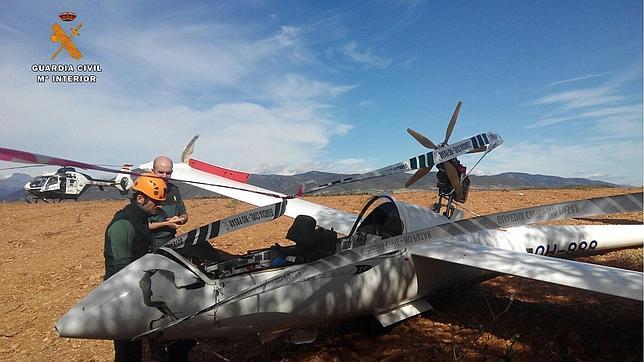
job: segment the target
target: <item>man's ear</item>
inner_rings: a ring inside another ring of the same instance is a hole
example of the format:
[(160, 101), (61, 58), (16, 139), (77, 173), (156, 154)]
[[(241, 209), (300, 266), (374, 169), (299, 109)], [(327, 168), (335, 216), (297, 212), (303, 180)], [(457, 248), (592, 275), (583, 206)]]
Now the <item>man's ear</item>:
[(143, 195), (139, 194), (137, 194), (136, 197), (136, 201), (139, 206), (143, 205), (145, 203), (145, 199)]

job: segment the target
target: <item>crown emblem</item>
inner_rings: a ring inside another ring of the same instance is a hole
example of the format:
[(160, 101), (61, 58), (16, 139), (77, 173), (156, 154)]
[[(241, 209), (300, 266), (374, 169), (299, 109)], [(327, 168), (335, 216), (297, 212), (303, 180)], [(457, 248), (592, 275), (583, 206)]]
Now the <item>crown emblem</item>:
[(72, 21), (76, 18), (77, 14), (73, 12), (70, 11), (60, 12), (59, 16), (62, 21)]

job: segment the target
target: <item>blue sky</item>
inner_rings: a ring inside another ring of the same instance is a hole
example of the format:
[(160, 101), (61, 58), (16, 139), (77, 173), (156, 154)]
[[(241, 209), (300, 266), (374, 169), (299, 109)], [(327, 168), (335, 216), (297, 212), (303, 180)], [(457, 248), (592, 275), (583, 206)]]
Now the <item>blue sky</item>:
[[(184, 1), (40, 2), (6, 1), (0, 17), (0, 126), (0, 146), (102, 164), (143, 163), (162, 153), (177, 159), (183, 147), (195, 133), (201, 134), (194, 156), (220, 165), (258, 173), (292, 173), (316, 170), (348, 173), (370, 171), (426, 151), (404, 131), (409, 126), (438, 143), (444, 138), (445, 128), (458, 100), (464, 102), (451, 142), (494, 129), (506, 142), (487, 156), (474, 173), (489, 174), (511, 171), (600, 179), (621, 184), (642, 185), (642, 1), (442, 1), (280, 1), (196, 2)], [(101, 64), (97, 84), (37, 84), (31, 64), (47, 64), (57, 45), (49, 40), (51, 24), (59, 21), (67, 31), (81, 20), (84, 24), (74, 42), (85, 56), (78, 63), (62, 51), (53, 64)], [(79, 14), (76, 23), (61, 23), (56, 14), (67, 9)], [(479, 158), (470, 155), (460, 160), (471, 167)]]

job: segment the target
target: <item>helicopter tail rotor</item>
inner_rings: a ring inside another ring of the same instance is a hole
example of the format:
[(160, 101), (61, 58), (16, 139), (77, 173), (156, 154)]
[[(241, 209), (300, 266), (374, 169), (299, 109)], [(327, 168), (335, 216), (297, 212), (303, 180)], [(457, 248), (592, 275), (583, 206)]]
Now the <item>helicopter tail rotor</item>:
[(128, 191), (132, 187), (133, 183), (130, 172), (131, 172), (133, 165), (128, 164), (124, 164), (121, 169), (122, 173), (120, 173), (116, 176), (114, 180), (115, 182), (114, 187), (123, 195), (127, 195)]

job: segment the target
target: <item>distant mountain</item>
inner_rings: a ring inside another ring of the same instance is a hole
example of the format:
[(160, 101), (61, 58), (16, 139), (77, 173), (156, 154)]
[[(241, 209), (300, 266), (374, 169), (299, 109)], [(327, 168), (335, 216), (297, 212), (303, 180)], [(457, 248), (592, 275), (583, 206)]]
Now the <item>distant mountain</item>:
[[(470, 176), (472, 188), (483, 189), (550, 188), (575, 187), (618, 187), (611, 183), (580, 178), (567, 178), (545, 175), (510, 172), (488, 176)], [(276, 175), (250, 175), (248, 183), (250, 184), (285, 194), (294, 193), (303, 183), (308, 190), (317, 185), (357, 175), (349, 175), (313, 171), (290, 176)], [(331, 187), (320, 191), (319, 194), (374, 193), (403, 189), (405, 180), (410, 177), (409, 173), (390, 176)], [(25, 197), (24, 185), (31, 179), (30, 175), (17, 173), (8, 178), (0, 180), (0, 201), (14, 201)], [(108, 199), (127, 199), (129, 196), (122, 196), (115, 188), (107, 187), (102, 191), (95, 187), (91, 187), (80, 198), (85, 200)], [(178, 183), (184, 198), (216, 197), (216, 194), (191, 185)], [(411, 189), (436, 189), (436, 173), (432, 172), (414, 184)]]
[(18, 200), (25, 195), (24, 187), (26, 183), (30, 181), (32, 178), (30, 175), (21, 173), (14, 173), (9, 177), (4, 179), (0, 179), (0, 200), (13, 201)]
[[(556, 188), (581, 186), (588, 187), (617, 187), (618, 185), (606, 182), (579, 178), (566, 178), (555, 176), (510, 172), (496, 175), (484, 176), (470, 175), (471, 187), (480, 189), (525, 188)], [(257, 186), (284, 193), (293, 193), (304, 183), (305, 189), (309, 189), (317, 185), (344, 178), (357, 176), (314, 171), (291, 176), (273, 175), (250, 175), (249, 183)], [(331, 194), (357, 192), (384, 191), (402, 189), (406, 180), (412, 175), (408, 174), (399, 174), (390, 176), (340, 185), (321, 190), (319, 194)], [(411, 186), (411, 189), (436, 189), (436, 173), (432, 172)]]
[(471, 176), (472, 185), (482, 188), (556, 188), (582, 186), (589, 187), (618, 187), (618, 185), (606, 182), (593, 180), (582, 178), (566, 178), (555, 176), (536, 174), (532, 174), (512, 172), (489, 176)]

